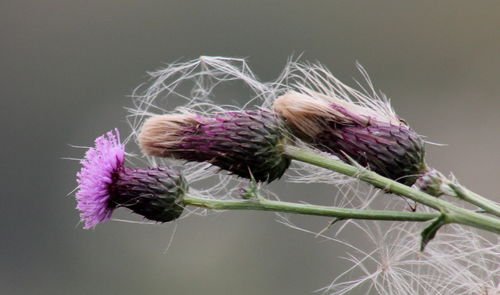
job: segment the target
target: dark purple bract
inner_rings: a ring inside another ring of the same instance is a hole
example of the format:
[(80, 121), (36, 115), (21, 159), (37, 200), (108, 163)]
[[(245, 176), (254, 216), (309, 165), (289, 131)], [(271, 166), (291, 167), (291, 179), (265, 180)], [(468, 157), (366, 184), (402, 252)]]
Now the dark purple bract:
[(286, 142), (286, 136), (281, 125), (281, 121), (272, 113), (264, 110), (229, 112), (210, 118), (198, 118), (199, 124), (184, 129), (179, 131), (179, 143), (165, 150), (165, 154), (189, 161), (208, 162), (241, 177), (261, 181), (270, 182), (281, 177), (290, 165), (290, 160), (282, 156), (281, 145)]

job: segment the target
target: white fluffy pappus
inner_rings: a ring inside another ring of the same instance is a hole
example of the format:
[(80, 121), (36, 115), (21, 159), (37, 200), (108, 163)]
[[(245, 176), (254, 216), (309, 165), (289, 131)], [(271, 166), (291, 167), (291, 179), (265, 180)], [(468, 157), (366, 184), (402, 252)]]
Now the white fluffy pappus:
[[(343, 83), (320, 64), (304, 63), (292, 58), (289, 59), (280, 75), (274, 81), (266, 82), (260, 81), (250, 68), (244, 58), (238, 58), (202, 56), (195, 60), (170, 64), (163, 68), (149, 73), (150, 81), (139, 86), (133, 93), (133, 107), (129, 108), (129, 123), (132, 129), (132, 138), (137, 139), (144, 121), (152, 115), (175, 114), (188, 112), (208, 116), (214, 113), (243, 110), (252, 107), (257, 107), (270, 110), (277, 99), (291, 93), (297, 93), (320, 101), (342, 105), (348, 105), (352, 108), (357, 108), (366, 114), (381, 117), (388, 121), (399, 120), (385, 95), (376, 91), (366, 72), (361, 65), (356, 64), (366, 84), (356, 82), (360, 89), (359, 91)], [(295, 162), (285, 175), (290, 182), (342, 184), (353, 180), (345, 176), (323, 169)], [(238, 81), (250, 94), (246, 103), (240, 106), (222, 105), (216, 102), (219, 98), (214, 94), (216, 88)], [(220, 183), (226, 183), (228, 178), (236, 178), (222, 172), (215, 177), (212, 171), (201, 172), (206, 165), (198, 163), (185, 163), (183, 167), (197, 172), (195, 176), (187, 174), (188, 180), (197, 181), (218, 177)], [(153, 165), (171, 163), (170, 159), (146, 158)], [(296, 138), (294, 139), (299, 145), (308, 146)], [(211, 195), (221, 196), (219, 191)]]
[[(419, 223), (391, 223), (389, 227), (381, 227), (380, 223), (348, 220), (334, 225), (337, 234), (333, 237), (326, 236), (323, 231), (317, 232), (302, 229), (286, 219), (281, 221), (290, 226), (342, 244), (354, 250), (346, 258), (353, 266), (340, 275), (328, 286), (320, 290), (326, 294), (346, 294), (362, 289), (381, 294), (495, 294), (500, 274), (498, 263), (500, 244), (483, 238), (474, 230), (454, 225), (447, 225), (427, 247), (423, 254), (419, 252), (420, 232), (423, 225)], [(197, 59), (168, 65), (164, 68), (149, 73), (151, 80), (137, 88), (133, 96), (133, 105), (130, 109), (129, 121), (132, 131), (130, 139), (136, 140), (144, 121), (151, 116), (187, 112), (203, 115), (247, 109), (255, 106), (270, 110), (278, 98), (290, 93), (295, 93), (316, 99), (321, 102), (353, 106), (360, 109), (366, 114), (384, 118), (390, 122), (399, 121), (387, 98), (375, 89), (365, 70), (357, 64), (366, 85), (356, 82), (359, 90), (350, 87), (340, 81), (320, 64), (302, 63), (291, 58), (275, 81), (261, 82), (250, 68), (244, 59), (203, 56)], [(198, 196), (218, 198), (228, 198), (240, 194), (240, 190), (248, 185), (248, 181), (230, 175), (207, 163), (195, 163), (147, 156), (145, 160), (150, 166), (165, 165), (181, 167), (191, 187), (190, 193)], [(303, 163), (293, 163), (286, 173), (288, 181), (302, 183), (322, 183), (343, 185), (343, 191), (334, 200), (334, 205), (365, 209), (376, 207), (374, 200), (382, 193), (375, 189), (361, 194), (357, 187), (359, 183), (351, 178)], [(219, 105), (214, 93), (217, 87), (235, 82), (242, 83), (251, 94), (246, 103), (240, 106)], [(361, 231), (370, 243), (371, 249), (362, 249), (337, 236), (347, 227)], [(407, 202), (394, 197), (391, 201), (392, 209), (405, 210), (409, 208)], [(297, 145), (305, 148), (311, 148), (296, 138)], [(206, 214), (207, 210), (197, 209), (194, 213)], [(350, 278), (355, 273), (360, 275), (355, 279)], [(263, 192), (275, 199), (271, 192)]]
[[(500, 239), (485, 239), (474, 229), (453, 224), (445, 226), (426, 248), (424, 252), (419, 251), (420, 233), (424, 226), (420, 223), (408, 222), (398, 222), (384, 223), (373, 221), (350, 220), (337, 222), (327, 235), (326, 230), (317, 231), (306, 229), (295, 224), (287, 217), (282, 216), (278, 221), (289, 227), (311, 234), (318, 238), (326, 240), (346, 249), (346, 254), (340, 257), (351, 265), (338, 275), (326, 286), (317, 290), (323, 294), (335, 295), (352, 294), (414, 295), (427, 294), (454, 295), (496, 295), (500, 290), (500, 269), (497, 264), (500, 253)], [(392, 203), (387, 209), (396, 209), (403, 210), (408, 205), (401, 201)], [(429, 212), (425, 207), (418, 211)], [(362, 236), (363, 242), (355, 241)], [(343, 234), (346, 230), (350, 234)], [(372, 197), (371, 202), (376, 202)]]

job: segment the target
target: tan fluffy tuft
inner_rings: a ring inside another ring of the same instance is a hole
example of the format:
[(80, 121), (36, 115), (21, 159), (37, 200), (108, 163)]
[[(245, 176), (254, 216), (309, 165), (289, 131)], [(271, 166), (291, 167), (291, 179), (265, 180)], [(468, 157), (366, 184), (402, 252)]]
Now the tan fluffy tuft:
[(332, 120), (341, 123), (346, 123), (350, 122), (349, 118), (331, 107), (331, 103), (324, 100), (313, 98), (307, 95), (292, 91), (276, 99), (273, 105), (274, 111), (281, 117), (286, 120), (287, 125), (300, 132), (304, 135), (310, 137), (315, 137), (318, 133), (322, 131), (325, 123), (325, 119)]
[(179, 143), (181, 139), (179, 131), (187, 127), (193, 127), (199, 125), (199, 120), (197, 119), (197, 115), (190, 113), (184, 113), (182, 114), (172, 114), (152, 116), (145, 121), (138, 137), (139, 144), (143, 153), (152, 156), (165, 157), (172, 156), (170, 148)]
[[(291, 91), (277, 98), (273, 105), (273, 109), (281, 118), (285, 119), (287, 125), (299, 132), (308, 137), (313, 138), (324, 129), (326, 122), (336, 122), (340, 124), (351, 124), (355, 119), (357, 123), (367, 123), (373, 120), (390, 123), (396, 125), (403, 124), (398, 118), (376, 113), (375, 111), (369, 108), (350, 101), (344, 100), (329, 96), (309, 90), (307, 94)], [(338, 106), (355, 115), (355, 117), (348, 116), (332, 107), (333, 106)]]

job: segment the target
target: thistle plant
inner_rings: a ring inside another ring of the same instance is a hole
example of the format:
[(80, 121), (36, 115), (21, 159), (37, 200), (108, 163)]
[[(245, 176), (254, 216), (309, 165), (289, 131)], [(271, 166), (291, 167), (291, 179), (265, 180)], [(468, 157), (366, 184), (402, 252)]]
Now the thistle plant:
[[(321, 291), (330, 294), (345, 294), (362, 286), (382, 294), (493, 294), (498, 287), (499, 243), (483, 238), (477, 228), (500, 235), (500, 205), (467, 189), (425, 163), (425, 140), (394, 112), (387, 98), (375, 90), (365, 71), (359, 67), (368, 86), (357, 91), (341, 82), (322, 66), (290, 61), (275, 82), (258, 81), (244, 60), (218, 57), (202, 57), (197, 60), (172, 65), (151, 74), (153, 82), (136, 92), (129, 122), (132, 128), (131, 138), (141, 147), (150, 168), (143, 170), (123, 167), (124, 150), (115, 136), (108, 134), (108, 141), (100, 137), (83, 162), (84, 167), (78, 176), (80, 187), (77, 198), (87, 228), (109, 218), (113, 209), (119, 206), (127, 207), (149, 219), (165, 222), (179, 217), (183, 210), (189, 207), (210, 210), (256, 210), (333, 217), (331, 224), (317, 235), (326, 237), (326, 231), (343, 221), (332, 240), (351, 247), (357, 253), (347, 257), (355, 264)], [(272, 193), (262, 184), (282, 177), (291, 182), (321, 182), (349, 188), (348, 201), (331, 207), (281, 201), (277, 196), (269, 198)], [(249, 103), (242, 107), (229, 107), (215, 103), (213, 92), (219, 84), (237, 80), (242, 82), (254, 93)], [(364, 250), (337, 236), (347, 225), (361, 230), (376, 248)], [(217, 178), (218, 185), (205, 189), (196, 188), (197, 181)], [(365, 273), (359, 279), (343, 281), (356, 268)], [(188, 100), (185, 105), (174, 107), (169, 105), (174, 96)], [(373, 186), (370, 193), (362, 194), (357, 188), (360, 182)], [(181, 159), (184, 177), (170, 172)], [(366, 220), (392, 220), (393, 224), (384, 230), (379, 223)], [(161, 214), (146, 215), (148, 205)], [(381, 209), (374, 206), (376, 197), (385, 204)], [(283, 223), (294, 228), (302, 229), (285, 218)], [(168, 202), (158, 202), (157, 196), (168, 196)], [(93, 194), (92, 185), (99, 187), (99, 194)], [(231, 173), (215, 173), (214, 167)], [(409, 200), (419, 205), (410, 210)], [(105, 169), (88, 169), (93, 166), (110, 167)], [(98, 170), (97, 177), (91, 176), (93, 170)], [(461, 268), (467, 270), (460, 275), (456, 274)], [(93, 157), (94, 152), (106, 155)], [(376, 267), (370, 272), (370, 263)], [(187, 182), (191, 189), (187, 193)]]

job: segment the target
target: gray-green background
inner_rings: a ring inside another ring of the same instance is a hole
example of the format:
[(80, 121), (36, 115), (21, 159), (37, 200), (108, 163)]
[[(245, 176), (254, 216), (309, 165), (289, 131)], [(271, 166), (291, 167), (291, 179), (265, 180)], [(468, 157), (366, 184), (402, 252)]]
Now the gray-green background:
[[(452, 171), (462, 182), (478, 192), (499, 200), (498, 189), (500, 170), (500, 1), (346, 1), (110, 1), (22, 1), (1, 0), (0, 5), (0, 98), (1, 147), (0, 250), (0, 294), (307, 294), (325, 285), (345, 268), (338, 258), (346, 250), (278, 224), (271, 213), (232, 212), (206, 217), (191, 217), (180, 222), (170, 250), (164, 253), (173, 229), (172, 225), (152, 226), (112, 222), (100, 225), (93, 231), (82, 231), (72, 195), (65, 197), (76, 185), (74, 176), (80, 165), (61, 157), (82, 157), (83, 152), (67, 145), (91, 145), (94, 138), (117, 125), (126, 134), (124, 106), (131, 105), (128, 96), (137, 85), (146, 80), (145, 72), (172, 61), (210, 55), (245, 57), (262, 80), (273, 80), (291, 54), (304, 53), (304, 59), (320, 61), (346, 82), (357, 75), (354, 64), (357, 59), (366, 67), (377, 87), (387, 92), (399, 114), (429, 140), (450, 144), (445, 147), (428, 147), (428, 161), (444, 172)], [(322, 203), (333, 194), (323, 186), (279, 184), (273, 187), (285, 199)], [(318, 218), (313, 225), (319, 230), (328, 220)], [(246, 98), (243, 93), (234, 100), (243, 102)]]

